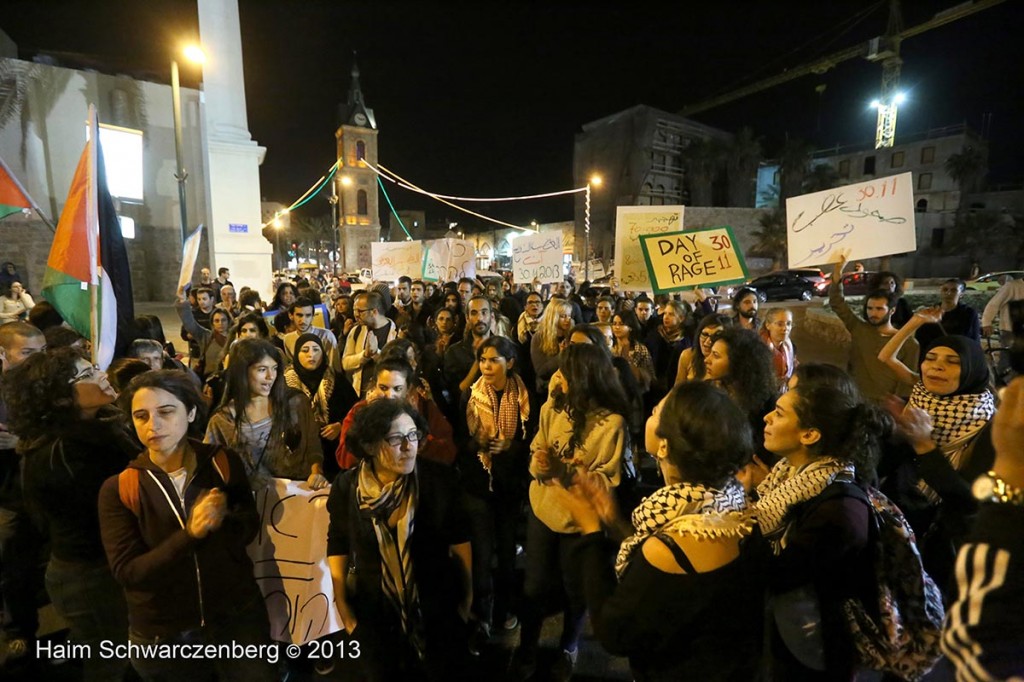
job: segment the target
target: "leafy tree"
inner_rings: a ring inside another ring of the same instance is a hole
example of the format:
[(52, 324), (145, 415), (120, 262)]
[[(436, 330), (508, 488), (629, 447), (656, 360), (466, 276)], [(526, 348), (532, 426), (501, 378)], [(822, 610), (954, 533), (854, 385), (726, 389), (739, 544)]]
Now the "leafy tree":
[(802, 185), (802, 189), (804, 193), (811, 193), (831, 189), (839, 186), (839, 178), (837, 170), (827, 163), (822, 163), (813, 166), (804, 178)]
[(721, 144), (715, 140), (705, 139), (698, 139), (692, 141), (684, 151), (682, 160), (690, 193), (690, 206), (711, 206), (713, 202), (713, 182), (722, 165), (723, 154)]
[(1024, 216), (1019, 215), (1015, 216), (995, 210), (976, 210), (963, 212), (957, 216), (953, 233), (946, 246), (947, 253), (965, 255), (972, 261), (979, 260), (988, 254), (999, 253), (1015, 253), (1019, 261), (1024, 247)]
[(735, 207), (752, 207), (753, 203), (757, 169), (762, 157), (762, 148), (760, 138), (755, 137), (751, 128), (744, 126), (725, 147), (725, 165), (728, 183), (728, 205)]
[(807, 175), (813, 149), (810, 143), (798, 138), (790, 138), (785, 141), (780, 160), (780, 201), (783, 202), (788, 198), (802, 194), (804, 180)]
[(962, 216), (967, 210), (967, 195), (980, 189), (982, 181), (987, 173), (988, 165), (987, 150), (981, 149), (971, 146), (965, 146), (960, 152), (949, 156), (944, 163), (945, 172), (958, 184), (960, 192), (960, 201), (957, 213)]
[(756, 241), (751, 251), (752, 255), (772, 258), (772, 269), (777, 270), (785, 267), (787, 258), (787, 231), (785, 210), (781, 208), (776, 208), (762, 214), (758, 219), (761, 228), (751, 233)]

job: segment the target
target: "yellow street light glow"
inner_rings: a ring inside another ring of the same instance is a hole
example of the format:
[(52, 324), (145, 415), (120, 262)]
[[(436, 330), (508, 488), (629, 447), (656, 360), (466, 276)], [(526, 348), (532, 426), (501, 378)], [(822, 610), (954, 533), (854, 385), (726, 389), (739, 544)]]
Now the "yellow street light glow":
[(283, 220), (282, 222), (280, 218), (275, 218), (272, 222), (273, 227), (277, 229), (279, 229), (283, 227)]
[(600, 186), (602, 184), (603, 180), (600, 175), (594, 174), (589, 178), (589, 184), (596, 186)]
[(342, 185), (347, 186), (351, 186), (352, 182), (351, 178), (347, 176), (341, 176), (340, 181)]
[(197, 45), (187, 45), (183, 50), (184, 56), (190, 61), (194, 63), (200, 64), (204, 63), (206, 59), (204, 51)]

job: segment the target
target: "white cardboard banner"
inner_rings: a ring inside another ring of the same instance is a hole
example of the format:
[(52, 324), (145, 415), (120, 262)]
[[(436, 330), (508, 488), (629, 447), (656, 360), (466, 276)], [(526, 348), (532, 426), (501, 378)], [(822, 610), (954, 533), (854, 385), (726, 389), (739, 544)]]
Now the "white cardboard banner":
[(429, 281), (456, 281), (463, 277), (475, 278), (476, 272), (476, 257), (475, 246), (473, 241), (448, 238), (427, 242), (423, 258), (422, 273), (422, 279)]
[(518, 283), (531, 283), (536, 280), (542, 283), (556, 283), (563, 280), (563, 239), (561, 230), (521, 234), (513, 241), (513, 282)]
[(834, 262), (839, 250), (850, 249), (850, 261), (916, 251), (916, 237), (912, 173), (901, 174), (791, 198), (786, 200), (788, 263), (791, 268), (819, 265)]
[(417, 241), (403, 241), (399, 242), (371, 242), (371, 270), (373, 279), (382, 282), (397, 282), (400, 276), (408, 276), (415, 280), (419, 278), (423, 254), (422, 242)]
[(271, 625), (271, 635), (274, 640), (302, 645), (328, 634), (340, 631), (343, 626), (334, 604), (333, 584), (326, 559), (329, 518), (326, 504), (330, 489), (310, 490), (305, 482), (273, 478), (271, 484), (255, 493), (257, 507), (261, 521), (258, 537), (247, 547), (254, 564), (255, 577), (264, 596)]
[(194, 268), (198, 258), (203, 228), (203, 224), (200, 224), (194, 232), (188, 237), (183, 245), (183, 253), (182, 264), (179, 276), (178, 289), (180, 289), (190, 282), (194, 272)]
[(679, 231), (683, 229), (684, 206), (617, 206), (616, 212), (615, 259), (614, 272), (620, 289), (630, 291), (653, 291), (646, 263), (639, 240), (641, 235)]

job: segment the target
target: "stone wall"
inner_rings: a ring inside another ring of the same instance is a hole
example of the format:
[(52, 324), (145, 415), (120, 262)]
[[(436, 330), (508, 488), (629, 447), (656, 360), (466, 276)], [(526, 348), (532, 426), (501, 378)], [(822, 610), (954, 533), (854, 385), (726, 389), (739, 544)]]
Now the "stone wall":
[[(137, 237), (126, 242), (132, 276), (135, 301), (169, 301), (173, 299), (180, 268), (180, 237), (177, 230), (172, 228), (158, 228), (136, 225)], [(33, 296), (38, 299), (53, 238), (51, 230), (40, 220), (16, 214), (0, 220), (0, 262), (11, 261), (26, 280), (26, 285)]]

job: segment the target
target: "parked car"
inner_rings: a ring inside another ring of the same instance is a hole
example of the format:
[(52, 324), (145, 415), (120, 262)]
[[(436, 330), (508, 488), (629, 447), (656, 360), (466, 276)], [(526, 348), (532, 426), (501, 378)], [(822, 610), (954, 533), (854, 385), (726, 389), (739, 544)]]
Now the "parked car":
[[(844, 295), (849, 296), (857, 296), (866, 295), (871, 289), (871, 285), (877, 273), (873, 271), (864, 271), (862, 272), (852, 272), (844, 274), (841, 281), (843, 286)], [(825, 286), (821, 295), (827, 295), (832, 282), (828, 282)]]
[(1024, 278), (1024, 271), (1004, 271), (985, 274), (975, 279), (966, 282), (966, 289), (970, 290), (989, 291), (999, 289), (1004, 283), (1010, 279), (1019, 279)]
[(809, 279), (803, 276), (790, 271), (781, 271), (758, 277), (746, 285), (755, 290), (759, 301), (795, 299), (810, 301), (816, 292), (816, 284)]

